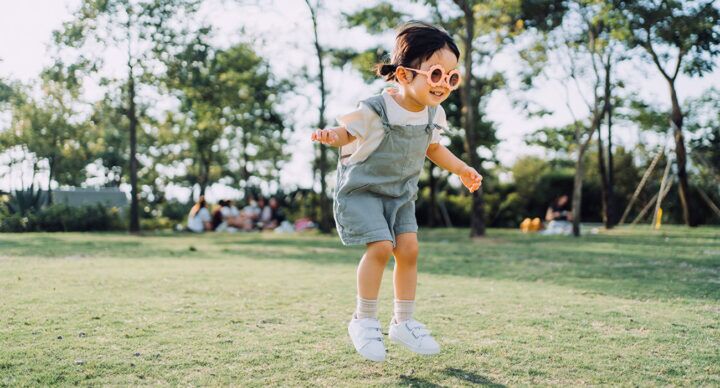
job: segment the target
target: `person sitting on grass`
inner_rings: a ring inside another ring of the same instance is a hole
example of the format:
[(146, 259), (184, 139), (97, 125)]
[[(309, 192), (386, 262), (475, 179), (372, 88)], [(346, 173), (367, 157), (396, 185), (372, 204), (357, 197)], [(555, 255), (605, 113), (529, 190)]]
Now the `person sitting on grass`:
[(263, 209), (260, 218), (260, 222), (263, 230), (272, 230), (278, 227), (285, 219), (284, 215), (279, 205), (277, 198), (271, 197), (268, 202), (268, 204)]
[[(241, 214), (242, 218), (241, 229), (245, 231), (249, 231), (253, 230), (256, 226), (256, 224), (260, 217), (263, 208), (259, 206), (259, 204), (254, 195), (249, 195), (247, 202), (248, 204), (242, 209)], [(262, 202), (264, 206), (264, 200), (261, 196)]]
[(245, 221), (244, 217), (234, 205), (232, 200), (219, 200), (219, 207), (213, 214), (213, 222), (215, 226), (215, 232), (236, 232), (240, 229), (244, 229)]
[(563, 194), (555, 199), (548, 208), (546, 214), (545, 219), (548, 223), (545, 230), (540, 233), (550, 235), (558, 234), (569, 235), (572, 231), (572, 225), (573, 215), (570, 209), (569, 198), (567, 195)]
[(192, 207), (188, 215), (187, 228), (193, 232), (200, 233), (213, 230), (212, 217), (206, 203), (204, 196), (200, 196), (197, 203)]

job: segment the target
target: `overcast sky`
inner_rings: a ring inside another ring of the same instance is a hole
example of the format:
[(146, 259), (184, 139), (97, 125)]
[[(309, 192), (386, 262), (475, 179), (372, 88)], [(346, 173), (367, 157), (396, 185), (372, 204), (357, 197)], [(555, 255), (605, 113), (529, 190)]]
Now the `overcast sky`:
[[(222, 46), (242, 40), (254, 39), (256, 50), (270, 62), (273, 69), (279, 76), (286, 76), (305, 64), (312, 69), (315, 62), (312, 53), (310, 24), (304, 0), (276, 0), (277, 7), (269, 12), (267, 7), (248, 6), (240, 7), (230, 0), (222, 3), (209, 2), (202, 12), (202, 17), (218, 27), (217, 44)], [(46, 50), (53, 30), (59, 28), (62, 22), (71, 18), (71, 11), (77, 7), (79, 0), (0, 0), (0, 76), (29, 81), (34, 80), (48, 61)], [(523, 112), (512, 108), (509, 96), (514, 91), (500, 91), (493, 94), (487, 106), (487, 117), (497, 123), (500, 142), (496, 155), (504, 165), (510, 165), (518, 156), (531, 153), (542, 154), (542, 150), (530, 148), (523, 143), (523, 136), (533, 130), (546, 125), (561, 125), (570, 121), (570, 115), (565, 106), (565, 93), (558, 82), (545, 82), (528, 96), (557, 113), (542, 119), (528, 119)], [(309, 137), (313, 122), (317, 122), (317, 97), (313, 97), (314, 90), (306, 90), (295, 96), (288, 96), (282, 109), (293, 123), (296, 130), (290, 138), (288, 153), (292, 153), (291, 163), (283, 170), (281, 179), (284, 187), (300, 186), (307, 187), (312, 183), (310, 164), (312, 157), (312, 146)], [(382, 37), (369, 37), (359, 29), (347, 30), (338, 23), (340, 11), (350, 11), (368, 3), (362, 0), (334, 2), (333, 8), (322, 11), (320, 22), (320, 38), (326, 45), (342, 46), (351, 41), (354, 48), (364, 48), (379, 42), (390, 48), (393, 40), (392, 31)], [(331, 94), (327, 114), (331, 120), (340, 113), (353, 109), (359, 100), (368, 96), (383, 84), (367, 85), (353, 72), (333, 70), (328, 75)], [(646, 100), (667, 106), (669, 100), (667, 87), (653, 67), (634, 63), (622, 66), (619, 76), (627, 83), (626, 90), (638, 90)], [(720, 70), (700, 80), (680, 77), (678, 85), (681, 100), (699, 95), (710, 86), (720, 87)], [(621, 144), (630, 146), (640, 140), (635, 129), (619, 127), (616, 131)], [(490, 65), (496, 69), (517, 69), (518, 64), (511, 57), (499, 56)], [(422, 18), (424, 10), (416, 5), (403, 9), (415, 17)], [(215, 196), (233, 195), (231, 191), (215, 187)], [(578, 97), (573, 106), (579, 113), (583, 110)], [(0, 189), (7, 189), (8, 181), (0, 182)], [(182, 198), (189, 194), (180, 190), (176, 194)], [(123, 62), (122, 58), (117, 58), (118, 70)]]

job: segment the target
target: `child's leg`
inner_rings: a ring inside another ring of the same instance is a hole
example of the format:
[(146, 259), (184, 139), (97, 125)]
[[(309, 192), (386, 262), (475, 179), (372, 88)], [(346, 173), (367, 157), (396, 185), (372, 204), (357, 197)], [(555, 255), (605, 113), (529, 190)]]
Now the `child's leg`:
[(393, 276), (394, 280), (395, 301), (394, 315), (395, 321), (403, 321), (412, 318), (417, 282), (417, 259), (419, 251), (417, 237), (417, 233), (404, 233), (397, 235), (397, 244), (393, 252), (395, 259), (395, 264)]
[(392, 252), (392, 243), (389, 241), (376, 241), (368, 244), (366, 253), (361, 260), (358, 266), (357, 273), (357, 301), (355, 313), (355, 317), (359, 319), (368, 318), (377, 318), (377, 300), (384, 270)]
[(379, 290), (382, 279), (384, 269), (388, 262), (393, 249), (391, 241), (378, 241), (367, 244), (367, 251), (359, 263), (357, 271), (357, 288), (358, 296), (364, 299), (376, 300), (378, 298)]

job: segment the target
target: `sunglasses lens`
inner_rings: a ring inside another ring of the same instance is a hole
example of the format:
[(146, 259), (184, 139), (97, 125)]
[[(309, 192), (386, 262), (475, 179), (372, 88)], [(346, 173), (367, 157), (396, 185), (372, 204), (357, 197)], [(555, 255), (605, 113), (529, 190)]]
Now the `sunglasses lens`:
[(451, 87), (454, 87), (458, 85), (460, 81), (460, 75), (456, 73), (453, 73), (449, 78), (449, 82), (448, 82)]
[(431, 80), (433, 83), (437, 83), (441, 81), (442, 79), (443, 74), (442, 70), (438, 69), (436, 69), (432, 71), (431, 76)]

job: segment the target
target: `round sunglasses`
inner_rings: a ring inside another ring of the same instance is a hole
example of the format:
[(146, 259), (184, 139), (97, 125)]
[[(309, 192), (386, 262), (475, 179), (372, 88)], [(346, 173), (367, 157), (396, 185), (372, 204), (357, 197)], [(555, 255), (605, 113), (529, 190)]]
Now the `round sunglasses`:
[(449, 71), (451, 72), (446, 73), (444, 68), (440, 65), (436, 64), (426, 71), (400, 66), (408, 70), (413, 71), (426, 76), (426, 80), (431, 87), (435, 87), (440, 86), (444, 81), (452, 91), (459, 87), (461, 80), (460, 72), (456, 69)]

